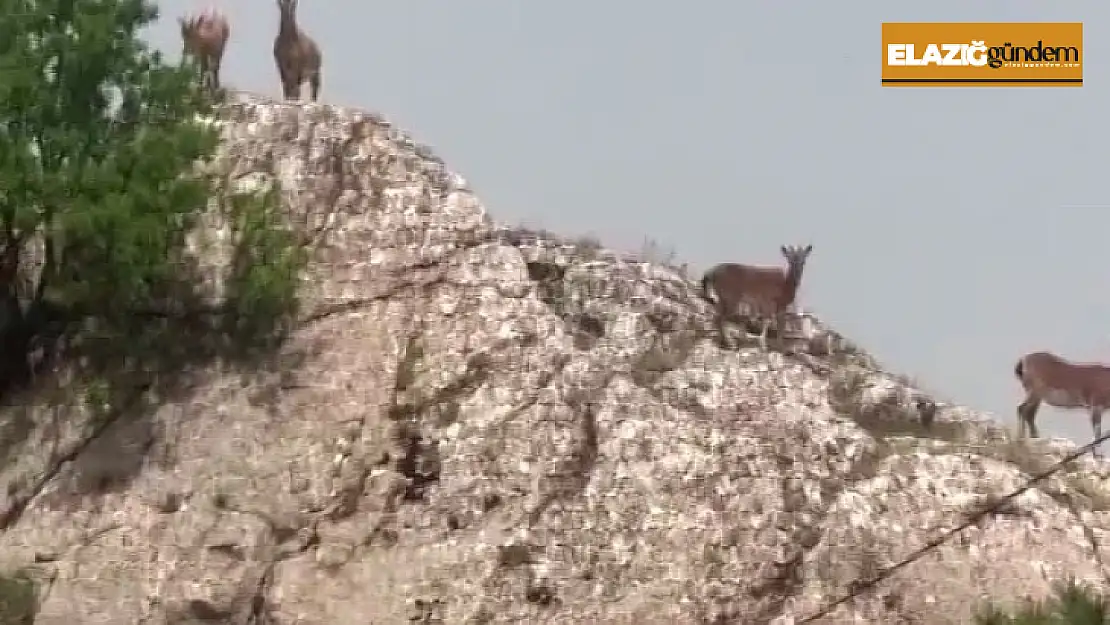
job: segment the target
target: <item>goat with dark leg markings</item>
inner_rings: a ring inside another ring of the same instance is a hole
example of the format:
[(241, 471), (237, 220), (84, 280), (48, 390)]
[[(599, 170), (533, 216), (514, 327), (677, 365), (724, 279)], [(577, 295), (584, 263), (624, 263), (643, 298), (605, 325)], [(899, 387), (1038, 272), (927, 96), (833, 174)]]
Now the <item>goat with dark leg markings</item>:
[(180, 26), (183, 43), (182, 55), (190, 55), (197, 59), (202, 73), (202, 86), (214, 93), (220, 89), (219, 73), (225, 48), (230, 35), (230, 28), (226, 17), (216, 9), (210, 7), (199, 14), (191, 17), (180, 17), (178, 21)]
[[(1025, 438), (1027, 434), (1035, 438), (1040, 438), (1035, 421), (1039, 406), (1043, 402), (1051, 406), (1066, 409), (1082, 408), (1089, 411), (1093, 434), (1096, 440), (1102, 436), (1101, 419), (1103, 411), (1110, 407), (1110, 366), (1096, 363), (1072, 363), (1050, 352), (1032, 352), (1021, 357), (1015, 365), (1014, 372), (1027, 395), (1017, 408), (1018, 424), (1018, 439)], [(1093, 456), (1099, 458), (1100, 454), (1096, 446), (1092, 451)]]
[[(786, 268), (757, 266), (729, 263), (718, 264), (704, 274), (701, 283), (703, 297), (715, 305), (716, 325), (722, 345), (726, 345), (725, 322), (736, 317), (739, 304), (746, 304), (762, 321), (760, 343), (766, 350), (768, 329), (774, 320), (781, 339), (783, 330), (784, 312), (794, 301), (800, 284), (806, 260), (812, 249), (812, 245), (802, 246), (781, 246), (781, 251), (787, 261)], [(715, 296), (710, 298), (710, 290)]]
[(296, 22), (297, 0), (276, 0), (280, 14), (279, 31), (274, 41), (273, 51), (282, 84), (284, 99), (299, 99), (303, 83), (309, 82), (312, 101), (317, 101), (322, 81), (322, 55), (316, 42), (299, 28)]

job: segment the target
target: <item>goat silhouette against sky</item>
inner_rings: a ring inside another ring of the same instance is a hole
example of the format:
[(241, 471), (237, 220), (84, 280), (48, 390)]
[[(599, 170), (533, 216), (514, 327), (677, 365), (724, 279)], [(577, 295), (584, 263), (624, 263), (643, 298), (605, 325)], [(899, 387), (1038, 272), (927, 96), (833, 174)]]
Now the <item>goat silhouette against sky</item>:
[(297, 0), (276, 0), (280, 14), (279, 31), (274, 41), (273, 51), (282, 84), (285, 99), (299, 99), (303, 83), (309, 82), (312, 101), (316, 102), (321, 87), (322, 75), (322, 55), (315, 41), (301, 30), (296, 23)]
[(794, 302), (801, 280), (806, 260), (812, 249), (812, 245), (802, 246), (781, 246), (781, 251), (787, 261), (787, 268), (758, 266), (730, 263), (719, 263), (704, 274), (701, 283), (703, 297), (714, 303), (716, 311), (716, 325), (722, 344), (726, 345), (725, 322), (734, 319), (738, 314), (738, 305), (743, 304), (748, 306), (752, 314), (762, 319), (761, 345), (766, 349), (767, 331), (773, 320), (781, 337), (783, 330), (784, 311)]
[[(1018, 407), (1018, 438), (1024, 438), (1027, 434), (1035, 438), (1040, 437), (1035, 422), (1037, 411), (1042, 401), (1052, 406), (1065, 409), (1083, 408), (1089, 411), (1093, 434), (1096, 439), (1101, 437), (1101, 413), (1110, 406), (1110, 366), (1094, 363), (1072, 363), (1051, 353), (1042, 351), (1026, 354), (1019, 359), (1014, 370), (1026, 393), (1025, 399)], [(1098, 457), (1100, 452), (1096, 446), (1092, 451), (1092, 455)]]
[(230, 28), (226, 17), (216, 9), (211, 7), (194, 16), (178, 18), (183, 42), (182, 54), (195, 57), (200, 65), (202, 77), (202, 85), (213, 92), (220, 90), (220, 80), (219, 76), (222, 59), (230, 33)]

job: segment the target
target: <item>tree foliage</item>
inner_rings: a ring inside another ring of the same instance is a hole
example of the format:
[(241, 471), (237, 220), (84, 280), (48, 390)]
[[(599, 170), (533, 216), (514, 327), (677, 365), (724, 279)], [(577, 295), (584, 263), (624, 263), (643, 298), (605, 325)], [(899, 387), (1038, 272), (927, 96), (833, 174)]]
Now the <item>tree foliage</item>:
[[(140, 39), (139, 32), (158, 17), (156, 6), (145, 0), (0, 0), (0, 141), (0, 389), (28, 375), (26, 355), (34, 339), (58, 316), (68, 320), (91, 317), (121, 326), (134, 321), (134, 312), (180, 296), (180, 283), (185, 279), (184, 240), (213, 191), (213, 179), (197, 173), (197, 164), (211, 158), (217, 146), (217, 133), (200, 117), (212, 111), (192, 64), (169, 65)], [(273, 274), (251, 269), (244, 280), (256, 301), (288, 297), (289, 283), (275, 285)], [(271, 283), (251, 286), (251, 275), (260, 275)], [(265, 215), (274, 208), (260, 204)]]
[(1078, 583), (1074, 580), (1070, 579), (1056, 585), (1054, 596), (1046, 601), (1027, 604), (1012, 614), (1001, 610), (995, 606), (987, 606), (976, 618), (976, 625), (1110, 625), (1110, 602), (1093, 588)]

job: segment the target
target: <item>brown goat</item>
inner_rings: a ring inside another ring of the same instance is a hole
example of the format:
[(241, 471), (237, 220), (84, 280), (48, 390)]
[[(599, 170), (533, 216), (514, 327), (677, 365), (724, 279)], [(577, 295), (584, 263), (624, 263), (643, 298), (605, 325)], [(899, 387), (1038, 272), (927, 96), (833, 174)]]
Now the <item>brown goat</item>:
[[(1035, 422), (1036, 413), (1042, 401), (1051, 406), (1066, 409), (1083, 408), (1089, 410), (1092, 428), (1095, 439), (1101, 438), (1101, 412), (1110, 407), (1110, 366), (1094, 363), (1073, 363), (1047, 352), (1034, 352), (1022, 356), (1018, 361), (1014, 370), (1026, 393), (1025, 399), (1018, 407), (1018, 438), (1024, 438), (1027, 433), (1035, 438), (1040, 438)], [(1092, 451), (1092, 455), (1099, 457), (1097, 446)]]
[(322, 78), (321, 74), (322, 56), (319, 48), (313, 39), (303, 32), (296, 24), (296, 14), (297, 0), (277, 0), (280, 16), (279, 31), (275, 39), (273, 51), (282, 84), (285, 99), (299, 99), (303, 83), (309, 82), (311, 90), (311, 99), (315, 102), (318, 97)]
[[(762, 318), (761, 346), (766, 349), (768, 328), (774, 320), (781, 336), (783, 327), (783, 313), (794, 301), (801, 279), (806, 260), (812, 249), (812, 245), (801, 247), (784, 246), (780, 248), (787, 261), (787, 268), (755, 266), (729, 263), (718, 264), (704, 274), (701, 283), (703, 297), (716, 305), (716, 324), (721, 343), (727, 346), (724, 323), (738, 314), (738, 306), (743, 303), (750, 307), (752, 313)], [(709, 297), (711, 289), (716, 298)]]
[(179, 21), (183, 43), (182, 54), (194, 56), (199, 62), (202, 75), (202, 85), (213, 92), (220, 89), (219, 73), (223, 54), (230, 35), (230, 28), (227, 20), (219, 11), (210, 7), (198, 15), (190, 17), (179, 17)]

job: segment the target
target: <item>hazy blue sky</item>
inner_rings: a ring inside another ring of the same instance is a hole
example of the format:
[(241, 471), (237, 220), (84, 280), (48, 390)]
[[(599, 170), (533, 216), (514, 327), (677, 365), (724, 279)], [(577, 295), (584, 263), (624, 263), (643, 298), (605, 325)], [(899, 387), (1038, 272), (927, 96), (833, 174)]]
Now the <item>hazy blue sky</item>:
[[(379, 111), (434, 149), (473, 184), (495, 219), (538, 225), (569, 234), (594, 233), (610, 246), (635, 250), (646, 236), (657, 239), (699, 269), (720, 261), (779, 263), (781, 243), (813, 243), (800, 303), (873, 352), (892, 368), (915, 376), (942, 398), (993, 412), (1011, 426), (1020, 391), (1011, 371), (1018, 355), (1033, 349), (1052, 349), (1069, 358), (1110, 360), (1110, 210), (1106, 67), (1110, 4), (1089, 0), (1049, 3), (1042, 0), (787, 2), (506, 2), (381, 2), (304, 0), (299, 9), (302, 26), (320, 41), (324, 54), (323, 101)], [(885, 89), (880, 87), (880, 25), (884, 21), (1083, 21), (1087, 84), (1079, 89)], [(225, 59), (224, 82), (243, 89), (280, 94), (271, 48), (278, 16), (273, 1), (212, 0), (231, 16), (233, 33)], [(150, 39), (176, 56), (180, 45), (175, 17), (202, 2), (162, 2), (163, 17)], [(1086, 416), (1045, 407), (1039, 422), (1047, 434), (1090, 437)]]

